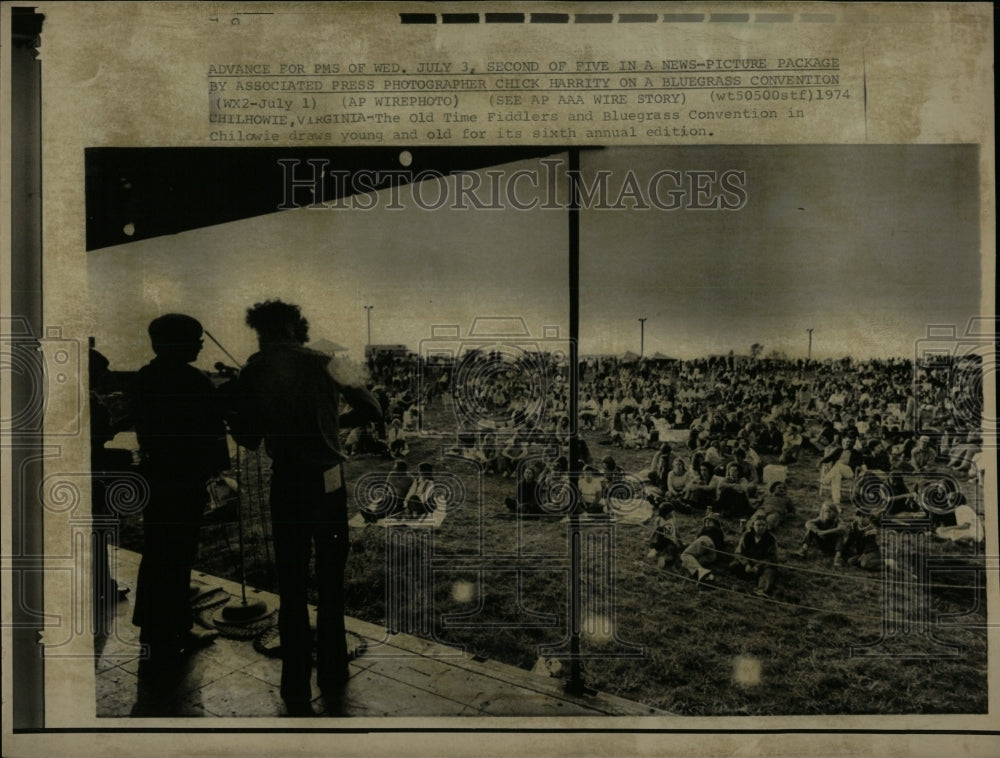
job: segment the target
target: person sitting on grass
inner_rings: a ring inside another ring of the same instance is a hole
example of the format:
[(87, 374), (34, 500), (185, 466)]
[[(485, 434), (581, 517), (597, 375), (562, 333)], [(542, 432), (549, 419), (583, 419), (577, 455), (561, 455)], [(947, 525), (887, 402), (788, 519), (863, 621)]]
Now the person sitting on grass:
[(683, 546), (677, 536), (675, 516), (674, 510), (669, 502), (663, 502), (658, 509), (652, 521), (650, 533), (648, 539), (649, 550), (647, 554), (647, 558), (656, 559), (659, 568), (663, 568), (669, 565), (674, 565), (682, 552)]
[[(885, 512), (887, 516), (903, 513), (917, 513), (921, 510), (916, 494), (911, 488), (908, 481), (912, 479), (913, 470), (900, 451), (892, 448), (889, 455), (890, 461), (888, 480), (889, 487), (891, 491), (891, 498)], [(861, 483), (865, 482), (865, 477), (861, 476)]]
[(801, 433), (801, 428), (796, 424), (790, 424), (783, 436), (781, 452), (779, 458), (779, 464), (785, 465), (797, 462), (799, 453), (803, 443), (803, 437)]
[(739, 458), (737, 451), (743, 451), (743, 455), (745, 459), (754, 469), (758, 474), (757, 481), (760, 480), (759, 474), (762, 467), (762, 462), (750, 439), (745, 437), (737, 440), (737, 445), (734, 451), (734, 456)]
[[(572, 467), (577, 470), (582, 470), (583, 466), (588, 465), (592, 465), (592, 456), (589, 447), (584, 439), (580, 438), (577, 441), (576, 449), (577, 459)], [(568, 442), (563, 448), (567, 456), (570, 454)]]
[(515, 431), (509, 439), (506, 444), (502, 447), (498, 461), (499, 468), (503, 476), (512, 477), (516, 475), (518, 466), (526, 457), (528, 451), (519, 434)]
[(832, 421), (828, 419), (823, 422), (822, 428), (815, 440), (816, 446), (823, 446), (825, 450), (824, 455), (829, 454), (834, 447), (840, 449), (840, 436), (834, 426)]
[(399, 459), (404, 458), (409, 454), (409, 447), (405, 435), (402, 430), (402, 423), (401, 418), (397, 417), (392, 420), (388, 430), (388, 443), (390, 452), (393, 458)]
[(417, 477), (413, 481), (404, 499), (405, 514), (409, 517), (418, 518), (435, 510), (433, 470), (432, 463), (424, 462), (418, 465)]
[(403, 430), (402, 418), (398, 415), (393, 417), (389, 425), (388, 426), (386, 440), (390, 445), (398, 439), (405, 439), (405, 434)]
[(954, 512), (955, 524), (951, 526), (942, 525), (937, 527), (932, 535), (935, 539), (950, 540), (960, 545), (973, 546), (985, 541), (985, 532), (982, 519), (973, 508), (966, 504), (957, 506)]
[(751, 518), (764, 518), (768, 521), (768, 525), (771, 530), (776, 528), (788, 517), (795, 514), (795, 507), (787, 493), (787, 487), (784, 481), (779, 480), (771, 483), (768, 489), (768, 493), (763, 497), (759, 506)]
[(832, 556), (836, 552), (837, 546), (844, 532), (844, 527), (840, 522), (840, 508), (832, 502), (824, 502), (820, 506), (816, 517), (805, 522), (805, 532), (801, 547), (792, 554), (800, 558), (807, 558), (813, 550), (818, 550), (823, 554)]
[(767, 518), (756, 518), (751, 520), (736, 549), (736, 557), (730, 564), (729, 568), (739, 575), (756, 581), (755, 594), (765, 597), (771, 595), (777, 576), (777, 550), (776, 541), (769, 528)]
[(482, 464), (484, 472), (487, 474), (499, 473), (499, 459), (500, 455), (498, 447), (496, 443), (496, 435), (490, 432), (484, 432), (477, 439), (473, 454), (472, 459)]
[(698, 417), (688, 425), (688, 430), (687, 447), (692, 451), (698, 450), (699, 442), (702, 432), (707, 433), (708, 421), (703, 417)]
[(564, 456), (560, 454), (560, 448), (554, 446), (546, 455), (546, 460), (541, 471), (538, 478), (544, 488), (551, 489), (558, 488), (561, 483), (567, 481), (569, 472), (568, 459)]
[(929, 435), (924, 435), (919, 437), (916, 445), (912, 450), (910, 458), (910, 463), (916, 471), (925, 471), (931, 469), (934, 465), (937, 455), (936, 450), (932, 447)]
[(513, 513), (539, 514), (544, 512), (539, 503), (539, 490), (538, 471), (535, 466), (522, 464), (518, 474), (516, 492), (515, 497), (505, 497), (505, 506)]
[[(664, 491), (665, 498), (674, 504), (675, 509), (679, 510), (678, 505), (683, 503), (684, 494), (688, 481), (692, 479), (694, 475), (688, 471), (687, 466), (683, 458), (678, 457), (673, 460), (672, 465), (672, 469), (668, 474), (666, 480), (666, 487)], [(690, 508), (685, 505), (686, 512), (690, 512)]]
[(577, 483), (580, 496), (580, 505), (585, 513), (595, 514), (604, 512), (606, 508), (604, 498), (604, 485), (602, 479), (597, 476), (597, 469), (589, 465), (584, 467), (582, 474)]
[(650, 471), (647, 475), (646, 479), (643, 483), (643, 491), (642, 496), (653, 508), (654, 513), (666, 500), (664, 490), (659, 475), (654, 471)]
[(670, 444), (665, 442), (660, 445), (658, 450), (654, 455), (650, 464), (650, 471), (655, 472), (658, 478), (661, 483), (665, 482), (672, 469), (672, 453)]
[(948, 467), (960, 472), (967, 472), (972, 468), (973, 460), (982, 450), (982, 439), (981, 435), (975, 432), (970, 432), (967, 436), (965, 442), (960, 442), (951, 448), (949, 452), (949, 456)]
[(624, 448), (626, 427), (625, 414), (620, 408), (614, 414), (610, 424), (608, 434), (600, 440), (600, 444), (607, 445), (611, 445), (620, 448)]
[(408, 456), (410, 451), (407, 441), (404, 438), (400, 437), (390, 442), (389, 449), (391, 456), (395, 459), (402, 459)]
[(404, 430), (411, 431), (415, 430), (418, 428), (420, 420), (420, 410), (416, 405), (412, 405), (404, 410), (402, 417), (402, 425)]
[(726, 468), (725, 477), (714, 477), (717, 495), (717, 503), (715, 507), (723, 518), (746, 518), (752, 511), (748, 495), (749, 487), (748, 482), (740, 476), (739, 466), (735, 463), (730, 463)]
[(707, 462), (701, 462), (697, 476), (690, 477), (685, 489), (684, 500), (688, 502), (693, 509), (711, 509), (715, 504), (717, 493), (717, 485), (714, 467)]
[(586, 430), (596, 430), (597, 422), (600, 416), (600, 407), (596, 400), (588, 393), (579, 407), (579, 415), (582, 428)]
[(880, 439), (872, 439), (865, 444), (862, 453), (862, 458), (864, 466), (869, 470), (887, 472), (891, 471), (891, 457), (889, 452)]
[(460, 457), (470, 460), (477, 460), (477, 436), (475, 432), (462, 429), (457, 432), (457, 442), (446, 450), (446, 455)]
[(668, 418), (669, 413), (666, 411), (657, 411), (650, 413), (650, 422), (652, 426), (650, 438), (651, 443), (659, 444), (667, 435), (671, 428), (671, 424)]
[(731, 463), (735, 463), (739, 468), (740, 478), (745, 479), (751, 488), (755, 488), (759, 481), (755, 464), (751, 463), (748, 459), (747, 453), (747, 449), (738, 445), (732, 451), (732, 456)]
[(649, 472), (641, 483), (634, 477), (623, 479), (619, 485), (605, 488), (603, 495), (603, 512), (624, 522), (633, 523), (648, 523), (664, 500), (663, 493), (656, 472)]
[(712, 583), (716, 580), (710, 567), (716, 562), (719, 551), (723, 551), (726, 545), (724, 533), (721, 526), (721, 522), (716, 515), (709, 513), (703, 520), (703, 525), (696, 537), (682, 552), (680, 558), (682, 567), (694, 578), (700, 583)]
[(722, 463), (722, 457), (719, 451), (717, 441), (706, 432), (702, 432), (699, 436), (698, 452), (702, 453), (704, 460), (714, 467), (719, 467)]
[(643, 422), (643, 420), (638, 413), (628, 413), (623, 420), (623, 438), (622, 447), (630, 449), (642, 449), (648, 446), (650, 437), (648, 429)]
[(345, 443), (345, 451), (352, 456), (362, 456), (366, 455), (392, 458), (389, 446), (376, 437), (376, 426), (373, 422), (366, 425), (353, 428), (349, 434)]
[(839, 504), (841, 501), (843, 480), (853, 480), (854, 472), (849, 463), (852, 458), (852, 451), (845, 447), (838, 452), (836, 461), (831, 464), (825, 464), (829, 467), (822, 473), (820, 478), (821, 484), (829, 484), (833, 501)]
[(884, 564), (881, 552), (878, 525), (878, 517), (873, 514), (862, 514), (855, 518), (851, 525), (844, 530), (836, 546), (833, 564), (834, 568), (842, 568), (845, 564), (845, 558), (848, 565), (856, 566), (867, 571), (879, 571)]
[(756, 449), (761, 453), (768, 454), (780, 454), (784, 442), (783, 437), (775, 421), (769, 421), (758, 437)]
[(391, 471), (387, 474), (382, 493), (380, 498), (366, 506), (362, 504), (360, 511), (364, 520), (369, 523), (392, 516), (403, 510), (406, 497), (414, 481), (407, 471), (408, 467), (406, 461), (396, 460)]
[(605, 490), (609, 487), (615, 485), (623, 480), (625, 473), (617, 464), (614, 458), (610, 456), (605, 456), (602, 460), (603, 470), (600, 475), (603, 477)]
[(927, 479), (918, 485), (915, 497), (930, 519), (932, 528), (936, 530), (940, 527), (952, 527), (958, 525), (956, 514), (959, 507), (967, 504), (966, 498), (956, 480), (950, 477), (941, 478)]

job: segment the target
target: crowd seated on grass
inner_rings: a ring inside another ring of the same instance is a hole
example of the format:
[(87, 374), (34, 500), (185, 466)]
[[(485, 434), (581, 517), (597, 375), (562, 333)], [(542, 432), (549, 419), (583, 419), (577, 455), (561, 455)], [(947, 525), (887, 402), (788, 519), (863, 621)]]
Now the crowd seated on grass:
[(381, 486), (376, 490), (377, 494), (369, 503), (359, 503), (359, 511), (365, 524), (388, 519), (419, 519), (435, 513), (441, 506), (441, 498), (435, 487), (433, 463), (423, 462), (418, 465), (416, 476), (410, 475), (406, 461), (395, 460), (391, 470), (387, 473)]
[[(983, 485), (982, 431), (963, 428), (957, 409), (975, 406), (967, 386), (950, 388), (948, 367), (918, 368), (908, 359), (802, 361), (724, 357), (665, 362), (588, 359), (580, 363), (577, 455), (571, 467), (568, 367), (551, 358), (538, 359), (547, 373), (544, 399), (535, 396), (519, 371), (484, 372), (456, 394), (452, 364), (425, 365), (415, 356), (383, 362), (374, 368), (372, 379), (385, 388), (390, 409), (401, 418), (437, 408), (454, 410), (459, 401), (481, 404), (486, 423), (466, 425), (461, 416), (443, 416), (460, 427), (449, 453), (477, 463), (485, 474), (516, 479), (505, 506), (517, 514), (563, 513), (550, 499), (576, 470), (581, 512), (613, 516), (608, 491), (628, 475), (642, 480), (649, 507), (649, 550), (664, 567), (677, 564), (695, 580), (714, 579), (710, 557), (722, 550), (727, 528), (747, 548), (747, 561), (736, 560), (738, 573), (763, 564), (753, 551), (785, 542), (799, 547), (793, 557), (876, 571), (886, 563), (879, 551), (880, 518), (930, 515), (935, 536), (959, 544), (982, 542), (982, 521), (960, 490)], [(647, 467), (627, 472), (608, 454), (594, 467), (584, 435), (595, 445), (630, 452), (652, 450)], [(806, 490), (816, 494), (792, 504), (786, 479), (788, 472), (812, 482)], [(698, 518), (711, 514), (686, 547), (675, 515)], [(755, 590), (772, 593), (775, 573), (756, 570)], [(962, 483), (946, 492), (930, 491), (943, 471)], [(922, 506), (932, 494), (947, 505), (926, 513)], [(876, 493), (877, 507), (864, 501), (865, 493)], [(737, 524), (744, 518), (753, 524), (744, 531)]]

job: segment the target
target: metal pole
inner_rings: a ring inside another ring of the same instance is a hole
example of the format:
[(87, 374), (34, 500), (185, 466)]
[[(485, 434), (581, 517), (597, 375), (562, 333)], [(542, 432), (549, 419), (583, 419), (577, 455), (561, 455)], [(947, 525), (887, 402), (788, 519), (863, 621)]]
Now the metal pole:
[(244, 501), (243, 492), (246, 479), (246, 461), (250, 453), (242, 453), (237, 449), (237, 468), (241, 474), (237, 493), (239, 552), (239, 561), (241, 596), (238, 601), (230, 601), (213, 615), (213, 622), (222, 629), (234, 626), (248, 626), (256, 621), (267, 617), (274, 609), (269, 607), (265, 600), (247, 601), (247, 586), (245, 552)]
[(807, 360), (811, 360), (812, 335), (814, 330), (813, 328), (807, 328), (808, 336), (808, 347)]
[[(570, 492), (578, 492), (578, 401), (579, 279), (579, 193), (578, 189), (579, 165), (579, 150), (572, 147), (569, 151), (569, 203), (568, 207), (569, 235), (569, 404), (568, 412), (571, 420), (570, 451)], [(565, 686), (569, 693), (581, 694), (586, 691), (583, 679), (580, 657), (580, 639), (582, 627), (582, 606), (580, 594), (581, 568), (580, 523), (578, 510), (575, 506), (570, 515), (569, 541), (571, 569), (570, 578), (570, 676)]]
[(371, 312), (374, 306), (370, 305), (363, 306), (366, 311), (367, 319), (367, 345), (370, 351), (371, 343)]
[(644, 324), (647, 319), (646, 316), (638, 319), (640, 323), (640, 358), (644, 356)]
[[(38, 339), (43, 333), (42, 222), (42, 66), (36, 48), (45, 16), (31, 7), (15, 7), (11, 9), (11, 29), (4, 29), (3, 43), (12, 43), (10, 87), (12, 112), (10, 141), (14, 158), (10, 164), (11, 186), (18, 189), (10, 194), (11, 222), (10, 230), (12, 267), (5, 270), (10, 286), (2, 285), (10, 306), (11, 321), (0, 319), (0, 341), (10, 346), (13, 371), (4, 374), (4, 381), (9, 381), (11, 408), (40, 410), (38, 388), (32, 380), (43, 376), (44, 362)], [(29, 729), (44, 726), (47, 657), (42, 655), (38, 645), (44, 622), (32, 609), (45, 608), (45, 575), (31, 567), (31, 561), (44, 553), (45, 508), (36, 494), (42, 483), (41, 467), (34, 462), (44, 457), (46, 440), (32, 422), (32, 415), (1, 425), (11, 433), (10, 459), (15, 476), (10, 477), (12, 493), (10, 513), (12, 570), (19, 579), (11, 582), (11, 626), (4, 661), (18, 695), (12, 699), (11, 723), (14, 729)]]
[(237, 490), (238, 536), (238, 540), (240, 567), (241, 601), (243, 606), (247, 606), (246, 583), (245, 547), (244, 538), (244, 528), (243, 499), (242, 486)]

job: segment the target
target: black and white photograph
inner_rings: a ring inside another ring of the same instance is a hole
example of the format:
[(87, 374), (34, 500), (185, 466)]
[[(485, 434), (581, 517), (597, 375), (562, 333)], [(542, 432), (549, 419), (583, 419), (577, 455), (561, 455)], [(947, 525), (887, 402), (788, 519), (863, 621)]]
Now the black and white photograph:
[[(246, 195), (280, 197), (287, 210), (170, 233), (171, 215), (243, 179), (214, 163), (260, 165), (268, 156), (196, 151), (94, 151), (88, 169), (89, 238), (154, 235), (87, 251), (94, 337), (90, 355), (92, 442), (105, 492), (116, 493), (114, 470), (142, 476), (145, 486), (114, 523), (116, 577), (96, 577), (108, 633), (98, 635), (98, 716), (707, 716), (983, 713), (987, 708), (982, 334), (969, 334), (980, 301), (977, 151), (969, 146), (696, 147), (584, 148), (518, 159), (518, 150), (469, 154), (486, 165), (456, 170), (444, 151), (314, 152), (254, 174), (273, 182)], [(318, 535), (308, 491), (322, 509), (326, 532)], [(388, 181), (379, 191), (354, 192), (372, 181)]]

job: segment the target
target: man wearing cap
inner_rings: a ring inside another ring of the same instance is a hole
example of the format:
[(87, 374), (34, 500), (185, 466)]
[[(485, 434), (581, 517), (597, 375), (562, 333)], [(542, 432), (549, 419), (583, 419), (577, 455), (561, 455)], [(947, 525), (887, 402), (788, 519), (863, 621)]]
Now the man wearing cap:
[(207, 497), (206, 482), (230, 465), (221, 403), (208, 376), (190, 365), (202, 349), (202, 325), (194, 318), (180, 314), (167, 314), (152, 321), (148, 330), (156, 357), (138, 372), (135, 387), (135, 426), (142, 459), (142, 470), (150, 489), (150, 499), (143, 513), (143, 554), (139, 569), (133, 623), (141, 628), (140, 640), (147, 648), (143, 666), (154, 676), (174, 672), (179, 653), (205, 645), (218, 636), (216, 632), (194, 632), (189, 601), (190, 574), (197, 555), (199, 528)]
[[(311, 669), (312, 641), (307, 605), (311, 553), (315, 547), (315, 573), (318, 595), (316, 654), (318, 683), (326, 698), (336, 698), (349, 675), (344, 618), (343, 582), (348, 550), (347, 495), (342, 468), (345, 456), (339, 444), (339, 427), (379, 423), (382, 409), (360, 376), (348, 379), (345, 369), (335, 370), (328, 355), (303, 347), (308, 339), (308, 324), (298, 306), (275, 300), (256, 304), (247, 311), (246, 322), (257, 334), (260, 348), (241, 371), (234, 394), (237, 412), (230, 421), (237, 443), (255, 450), (262, 440), (273, 463), (270, 500), (280, 601), (279, 624), (282, 656), (281, 695), (291, 716), (312, 715)], [(350, 413), (340, 414), (341, 397), (352, 407)]]

